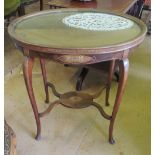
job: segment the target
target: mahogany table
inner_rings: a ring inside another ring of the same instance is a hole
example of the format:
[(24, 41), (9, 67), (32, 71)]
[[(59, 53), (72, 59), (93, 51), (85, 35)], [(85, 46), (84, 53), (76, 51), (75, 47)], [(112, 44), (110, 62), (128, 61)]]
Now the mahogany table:
[[(99, 111), (103, 117), (110, 121), (109, 132), (109, 141), (112, 145), (114, 143), (113, 134), (113, 128), (115, 120), (119, 107), (128, 75), (129, 63), (128, 57), (131, 52), (131, 50), (142, 42), (146, 33), (146, 27), (143, 22), (131, 16), (105, 11), (100, 11), (92, 9), (60, 9), (44, 11), (21, 17), (13, 21), (8, 27), (8, 31), (15, 44), (23, 53), (23, 73), (27, 90), (35, 117), (37, 126), (37, 132), (36, 139), (38, 140), (41, 135), (41, 127), (40, 118), (51, 111), (54, 105), (60, 104), (66, 107), (73, 108), (84, 108), (90, 106), (95, 106)], [(105, 105), (109, 105), (108, 101), (111, 82), (115, 64), (117, 60), (120, 72), (120, 79), (118, 86), (116, 97), (113, 109), (111, 114), (107, 114), (103, 109), (102, 106), (94, 101), (101, 93), (103, 89), (92, 95), (86, 93), (73, 91), (62, 94), (57, 92), (54, 85), (46, 80), (45, 59), (49, 59), (63, 64), (76, 65), (86, 65), (106, 61), (110, 61), (109, 77), (105, 86), (102, 87), (106, 89)], [(32, 83), (32, 71), (35, 58), (40, 58), (42, 71), (46, 96), (46, 102), (49, 102), (49, 96), (48, 87), (52, 89), (54, 95), (58, 97), (59, 99), (49, 105), (49, 107), (43, 112), (39, 114), (34, 94)]]
[[(81, 0), (52, 0), (48, 2), (50, 9), (67, 8), (91, 8), (107, 10), (115, 11), (129, 14), (136, 17), (139, 17), (140, 12), (141, 12), (144, 1), (144, 0), (105, 0), (93, 0), (85, 2)], [(80, 91), (82, 89), (82, 85), (85, 78), (89, 71), (89, 68), (94, 68), (104, 71), (102, 70), (106, 71), (109, 69), (110, 63), (110, 62), (106, 61), (108, 62), (104, 62), (93, 65), (85, 66), (83, 67), (79, 76), (77, 79), (76, 90)], [(116, 65), (114, 75), (116, 76), (116, 80), (119, 81), (119, 71), (117, 65), (116, 63)]]

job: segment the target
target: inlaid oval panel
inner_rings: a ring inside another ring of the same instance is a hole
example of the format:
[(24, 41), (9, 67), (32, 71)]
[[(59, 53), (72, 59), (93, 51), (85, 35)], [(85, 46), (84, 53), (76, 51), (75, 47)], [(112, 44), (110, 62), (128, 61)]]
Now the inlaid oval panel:
[(86, 63), (95, 62), (95, 57), (80, 55), (62, 55), (64, 56), (59, 56), (56, 58), (59, 62), (60, 61), (64, 63), (77, 64), (81, 64)]

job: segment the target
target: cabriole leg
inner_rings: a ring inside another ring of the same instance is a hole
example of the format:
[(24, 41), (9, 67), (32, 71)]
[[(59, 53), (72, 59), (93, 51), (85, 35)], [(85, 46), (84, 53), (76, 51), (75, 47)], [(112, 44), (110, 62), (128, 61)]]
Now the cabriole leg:
[(45, 93), (46, 97), (45, 102), (48, 103), (49, 103), (49, 94), (47, 81), (46, 72), (45, 63), (45, 59), (41, 58), (40, 57), (40, 62), (42, 73), (44, 84)]
[(110, 61), (110, 66), (108, 75), (108, 79), (106, 87), (106, 92), (105, 105), (108, 106), (109, 106), (109, 100), (108, 102), (109, 98), (109, 94), (112, 80), (114, 72), (115, 64), (115, 60), (111, 60), (113, 61)]
[(117, 112), (118, 112), (119, 107), (122, 97), (124, 90), (128, 75), (129, 63), (128, 59), (126, 58), (122, 60), (120, 60), (118, 66), (119, 64), (120, 80), (118, 84), (118, 87), (116, 97), (114, 106), (112, 114), (112, 117), (110, 121), (109, 132), (109, 142), (112, 144), (116, 143), (115, 142), (113, 138), (113, 128)]
[(26, 86), (29, 97), (33, 111), (34, 113), (37, 126), (37, 134), (35, 138), (37, 140), (39, 140), (41, 137), (41, 127), (39, 115), (38, 110), (36, 103), (34, 94), (32, 84), (32, 71), (34, 62), (34, 58), (31, 58), (26, 56), (24, 57), (23, 68), (23, 73)]

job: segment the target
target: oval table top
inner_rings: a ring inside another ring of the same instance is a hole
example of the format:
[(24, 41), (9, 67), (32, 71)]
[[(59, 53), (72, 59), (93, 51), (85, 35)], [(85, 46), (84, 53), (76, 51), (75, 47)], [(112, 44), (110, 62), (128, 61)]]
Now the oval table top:
[(9, 26), (8, 31), (12, 38), (18, 43), (22, 46), (27, 46), (32, 47), (33, 50), (38, 49), (42, 51), (53, 51), (52, 49), (58, 49), (53, 52), (61, 52), (73, 54), (77, 53), (83, 54), (83, 52), (87, 52), (84, 54), (89, 54), (93, 53), (93, 50), (98, 54), (110, 52), (121, 51), (136, 46), (143, 41), (144, 37), (146, 33), (146, 27), (144, 23), (140, 20), (134, 17), (128, 15), (120, 14), (109, 11), (98, 10), (90, 9), (60, 9), (56, 10), (51, 10), (43, 11), (24, 16), (17, 19), (12, 22)]

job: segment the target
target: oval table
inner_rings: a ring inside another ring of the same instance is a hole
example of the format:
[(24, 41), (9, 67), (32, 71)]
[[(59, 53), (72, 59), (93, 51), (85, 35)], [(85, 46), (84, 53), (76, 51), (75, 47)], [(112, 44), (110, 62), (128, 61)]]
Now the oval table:
[[(146, 32), (146, 27), (144, 23), (138, 19), (135, 18), (128, 15), (118, 14), (108, 11), (102, 11), (90, 9), (63, 9), (59, 10), (52, 10), (44, 11), (24, 16), (13, 21), (9, 26), (8, 31), (14, 42), (17, 48), (23, 52), (24, 59), (23, 64), (23, 73), (27, 90), (35, 117), (37, 126), (37, 131), (36, 140), (40, 139), (41, 135), (41, 127), (40, 118), (51, 111), (54, 105), (60, 104), (66, 107), (73, 108), (84, 108), (90, 106), (95, 106), (99, 111), (103, 117), (110, 121), (109, 132), (109, 141), (112, 145), (114, 143), (113, 134), (113, 128), (115, 120), (119, 107), (125, 86), (127, 80), (129, 65), (128, 57), (132, 49), (140, 44), (144, 39)], [(93, 95), (85, 93), (73, 91), (62, 94), (57, 92), (54, 85), (46, 80), (45, 58), (64, 64), (79, 65), (93, 64), (104, 61), (110, 61), (109, 75), (105, 87), (106, 91), (105, 104), (109, 106), (108, 100), (112, 77), (116, 61), (118, 62), (120, 75), (120, 80), (119, 82), (114, 105), (112, 113), (109, 116), (98, 103), (94, 102), (94, 99), (101, 95), (102, 89)], [(41, 63), (42, 72), (44, 83), (44, 87), (46, 95), (46, 102), (49, 102), (49, 95), (48, 88), (50, 87), (54, 93), (59, 99), (49, 105), (49, 107), (43, 112), (39, 114), (34, 94), (32, 83), (32, 71), (35, 58), (39, 58)]]

